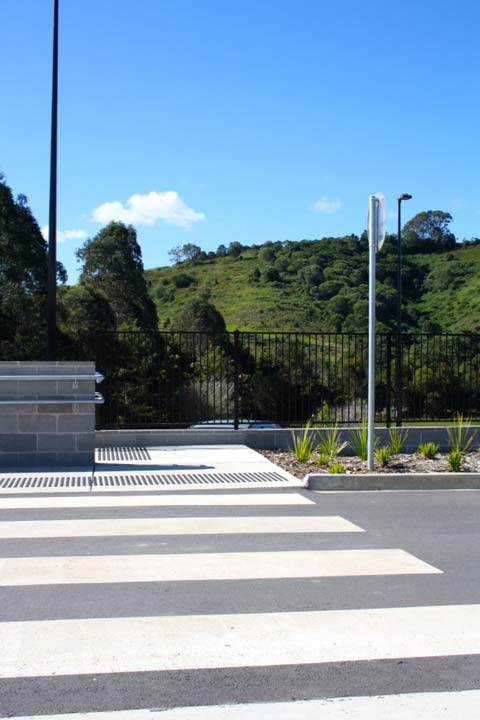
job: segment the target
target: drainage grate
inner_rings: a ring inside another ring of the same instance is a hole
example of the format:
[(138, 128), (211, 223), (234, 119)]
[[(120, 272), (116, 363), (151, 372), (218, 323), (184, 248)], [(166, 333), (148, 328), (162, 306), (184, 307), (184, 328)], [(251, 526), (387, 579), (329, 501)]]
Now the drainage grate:
[[(98, 488), (109, 487), (140, 487), (202, 485), (216, 485), (269, 483), (288, 482), (288, 479), (275, 472), (253, 472), (248, 473), (182, 473), (147, 474), (123, 475), (99, 475), (94, 477), (93, 486)], [(54, 476), (20, 477), (0, 479), (0, 488), (5, 489), (77, 488), (84, 489), (89, 487), (90, 477)]]
[(150, 460), (151, 458), (149, 451), (144, 447), (108, 447), (104, 448), (98, 448), (96, 451), (96, 462), (113, 462), (139, 460)]
[(83, 489), (89, 487), (89, 477), (55, 476), (48, 476), (34, 477), (30, 476), (22, 477), (18, 477), (11, 478), (6, 478), (0, 479), (0, 489), (11, 489), (57, 488), (78, 488)]

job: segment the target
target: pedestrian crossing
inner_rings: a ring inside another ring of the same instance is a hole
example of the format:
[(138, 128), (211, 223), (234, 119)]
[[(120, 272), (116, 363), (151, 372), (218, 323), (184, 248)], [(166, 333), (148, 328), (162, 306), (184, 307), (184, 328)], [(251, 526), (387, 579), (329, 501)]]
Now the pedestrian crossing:
[[(195, 491), (197, 492), (110, 493), (2, 494), (0, 502), (0, 716), (105, 711), (278, 700), (354, 694), (362, 677), (366, 687), (389, 692), (395, 682), (421, 682), (440, 661), (457, 670), (480, 650), (480, 603), (425, 603), (425, 590), (444, 578), (444, 569), (402, 548), (384, 542), (355, 518), (326, 511), (321, 495), (298, 489), (252, 490)], [(386, 602), (392, 587), (418, 590), (418, 603)]]

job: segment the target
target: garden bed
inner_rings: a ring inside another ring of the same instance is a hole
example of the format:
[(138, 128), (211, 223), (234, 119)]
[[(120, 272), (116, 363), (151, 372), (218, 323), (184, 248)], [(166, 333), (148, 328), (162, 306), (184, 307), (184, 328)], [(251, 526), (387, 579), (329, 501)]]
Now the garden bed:
[[(472, 473), (480, 474), (480, 452), (470, 452), (465, 454), (464, 462), (459, 472), (449, 472), (447, 457), (448, 453), (438, 453), (434, 459), (426, 460), (418, 453), (407, 454), (403, 453), (392, 456), (387, 467), (380, 467), (376, 462), (374, 475), (447, 475), (468, 475)], [(329, 466), (318, 465), (315, 461), (319, 458), (315, 455), (306, 463), (300, 463), (291, 451), (281, 450), (257, 450), (271, 461), (299, 479), (303, 479), (308, 475), (325, 475), (332, 476), (332, 472)], [(342, 456), (335, 459), (344, 466), (344, 472), (339, 477), (347, 475), (367, 475), (372, 476), (372, 471), (368, 470), (366, 461), (361, 460), (355, 456)]]

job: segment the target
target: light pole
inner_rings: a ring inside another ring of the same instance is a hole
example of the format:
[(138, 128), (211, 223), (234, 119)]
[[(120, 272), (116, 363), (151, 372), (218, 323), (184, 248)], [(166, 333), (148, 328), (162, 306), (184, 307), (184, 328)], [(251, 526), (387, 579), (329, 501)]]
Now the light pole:
[(412, 195), (407, 193), (398, 196), (398, 224), (397, 247), (397, 328), (396, 351), (396, 426), (400, 427), (402, 423), (402, 354), (401, 342), (402, 322), (402, 289), (401, 266), (401, 204), (402, 200), (408, 200), (412, 199)]
[(55, 360), (56, 354), (56, 238), (57, 232), (56, 228), (57, 200), (57, 126), (58, 92), (58, 0), (54, 0), (53, 47), (52, 82), (51, 143), (50, 174), (49, 223), (48, 250), (48, 288), (47, 311), (47, 348), (48, 360)]

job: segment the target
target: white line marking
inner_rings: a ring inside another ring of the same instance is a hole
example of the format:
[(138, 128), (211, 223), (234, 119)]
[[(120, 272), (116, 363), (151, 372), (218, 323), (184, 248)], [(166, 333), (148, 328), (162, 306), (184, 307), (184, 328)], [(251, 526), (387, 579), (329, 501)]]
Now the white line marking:
[(135, 672), (207, 668), (248, 667), (398, 658), (427, 657), (478, 654), (480, 646), (480, 605), (453, 605), (445, 606), (277, 613), (148, 617), (12, 622), (0, 623), (1, 677), (25, 677), (98, 673)]
[[(199, 484), (193, 481), (183, 485), (175, 485), (153, 486), (149, 484), (133, 486), (95, 486), (91, 493), (88, 487), (88, 481), (85, 487), (68, 487), (14, 488), (0, 488), (0, 498), (18, 494), (30, 496), (71, 493), (77, 494), (82, 492), (86, 494), (107, 493), (149, 493), (153, 491), (157, 493), (170, 493), (173, 489), (177, 492), (201, 492), (207, 490), (219, 490), (219, 482), (212, 482)], [(255, 482), (255, 490), (263, 489), (276, 490), (283, 488), (288, 489), (305, 489), (305, 481), (294, 478), (289, 479), (285, 478), (279, 481), (269, 481)], [(221, 486), (226, 490), (239, 490), (252, 489), (252, 484), (246, 481), (234, 483), (226, 483)], [(115, 471), (114, 476), (119, 478), (123, 475), (121, 471)], [(144, 473), (135, 471), (135, 476), (152, 473)], [(132, 475), (131, 472), (124, 471), (124, 474)], [(100, 473), (96, 473), (95, 478), (100, 477)]]
[(436, 574), (442, 572), (401, 549), (362, 549), (352, 550), (220, 553), (111, 556), (36, 557), (0, 559), (0, 586), (59, 584), (117, 583), (256, 579), (387, 575), (412, 574)]
[(0, 538), (35, 538), (113, 536), (172, 535), (286, 533), (300, 534), (305, 533), (363, 532), (361, 528), (338, 516), (260, 517), (222, 517), (170, 518), (70, 520), (35, 521), (6, 521), (0, 523)]
[(418, 693), (380, 696), (342, 697), (289, 702), (187, 707), (164, 710), (153, 710), (149, 709), (90, 713), (81, 713), (41, 716), (16, 717), (9, 720), (260, 720), (371, 720), (385, 718), (393, 720), (465, 720), (477, 717), (480, 704), (480, 690), (469, 690), (457, 692)]
[(204, 495), (196, 494), (164, 495), (104, 496), (94, 492), (76, 497), (58, 497), (53, 496), (41, 497), (0, 498), (0, 510), (17, 509), (23, 509), (112, 507), (199, 506), (264, 506), (315, 505), (313, 501), (297, 493), (273, 493), (216, 494)]

